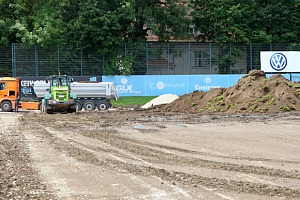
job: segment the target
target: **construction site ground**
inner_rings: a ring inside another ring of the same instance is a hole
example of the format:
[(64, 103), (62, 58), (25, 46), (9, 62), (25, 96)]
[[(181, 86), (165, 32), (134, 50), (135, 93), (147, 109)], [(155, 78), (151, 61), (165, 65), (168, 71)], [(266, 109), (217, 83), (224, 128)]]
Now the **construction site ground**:
[(110, 110), (102, 111), (80, 112), (69, 114), (44, 114), (38, 111), (28, 111), (22, 110), (17, 113), (10, 113), (0, 112), (1, 127), (0, 142), (0, 199), (68, 199), (72, 200), (81, 199), (96, 199), (111, 200), (124, 199), (128, 200), (145, 199), (153, 200), (238, 199), (244, 200), (255, 199), (300, 199), (300, 114), (296, 112), (264, 113), (203, 114), (193, 113), (165, 112), (154, 109), (144, 110), (125, 108), (118, 108)]
[(21, 111), (17, 113), (0, 112), (0, 199), (34, 199), (45, 200), (51, 199), (74, 200), (88, 199), (113, 200), (196, 200), (200, 199), (217, 200), (229, 199), (250, 200), (265, 200), (300, 199), (300, 83), (289, 81), (279, 74), (266, 79), (265, 72), (258, 70), (253, 70), (239, 80), (237, 84), (229, 88), (215, 88), (207, 92), (197, 91), (181, 96), (171, 103), (158, 105), (146, 109), (121, 107), (103, 111), (82, 111), (70, 114), (45, 114), (38, 111)]

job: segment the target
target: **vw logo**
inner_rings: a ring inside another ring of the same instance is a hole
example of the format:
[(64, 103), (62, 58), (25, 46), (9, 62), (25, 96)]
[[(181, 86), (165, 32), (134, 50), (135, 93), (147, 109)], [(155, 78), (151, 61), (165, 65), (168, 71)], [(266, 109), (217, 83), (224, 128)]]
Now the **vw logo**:
[(280, 71), (284, 69), (287, 65), (287, 59), (284, 54), (280, 53), (276, 53), (272, 55), (270, 59), (270, 64), (273, 69), (277, 71)]

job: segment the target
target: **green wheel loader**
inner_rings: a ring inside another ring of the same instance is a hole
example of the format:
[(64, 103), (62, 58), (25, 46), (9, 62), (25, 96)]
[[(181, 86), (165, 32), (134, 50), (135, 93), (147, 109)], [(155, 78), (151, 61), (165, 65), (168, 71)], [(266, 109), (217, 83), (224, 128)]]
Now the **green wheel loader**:
[(67, 75), (62, 75), (58, 74), (60, 75), (52, 75), (48, 77), (47, 76), (46, 82), (50, 82), (49, 87), (51, 87), (46, 90), (49, 91), (49, 94), (45, 94), (43, 100), (42, 98), (41, 107), (41, 111), (50, 114), (57, 112), (60, 113), (71, 113), (76, 112), (76, 94), (72, 94), (70, 88), (70, 83), (73, 82), (73, 78)]

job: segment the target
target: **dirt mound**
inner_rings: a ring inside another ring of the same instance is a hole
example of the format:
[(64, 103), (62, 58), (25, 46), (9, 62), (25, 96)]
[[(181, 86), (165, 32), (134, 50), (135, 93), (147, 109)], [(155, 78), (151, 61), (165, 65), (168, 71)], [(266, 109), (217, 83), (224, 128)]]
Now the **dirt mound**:
[(253, 112), (268, 113), (276, 113), (284, 111), (300, 111), (300, 84), (288, 80), (280, 74), (274, 75), (269, 78), (266, 78), (265, 72), (260, 70), (253, 70), (244, 76), (233, 86), (229, 88), (216, 88), (206, 92), (200, 91), (196, 91), (182, 96), (176, 100), (169, 104), (163, 105), (156, 108), (162, 111), (192, 113), (213, 113), (217, 112), (230, 113)]

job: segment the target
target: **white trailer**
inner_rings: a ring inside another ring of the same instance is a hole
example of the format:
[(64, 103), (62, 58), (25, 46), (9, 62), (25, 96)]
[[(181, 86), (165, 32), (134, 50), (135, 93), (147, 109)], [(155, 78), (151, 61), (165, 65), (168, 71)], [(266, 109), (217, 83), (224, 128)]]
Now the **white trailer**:
[[(77, 95), (76, 107), (78, 111), (83, 110), (81, 109), (88, 110), (95, 110), (96, 108), (99, 110), (105, 110), (111, 107), (110, 100), (115, 99), (113, 100), (118, 100), (118, 95), (116, 91), (115, 82), (72, 82), (71, 85), (71, 92)], [(44, 95), (49, 93), (49, 83), (42, 81), (34, 81), (33, 88), (37, 98), (42, 99)]]

